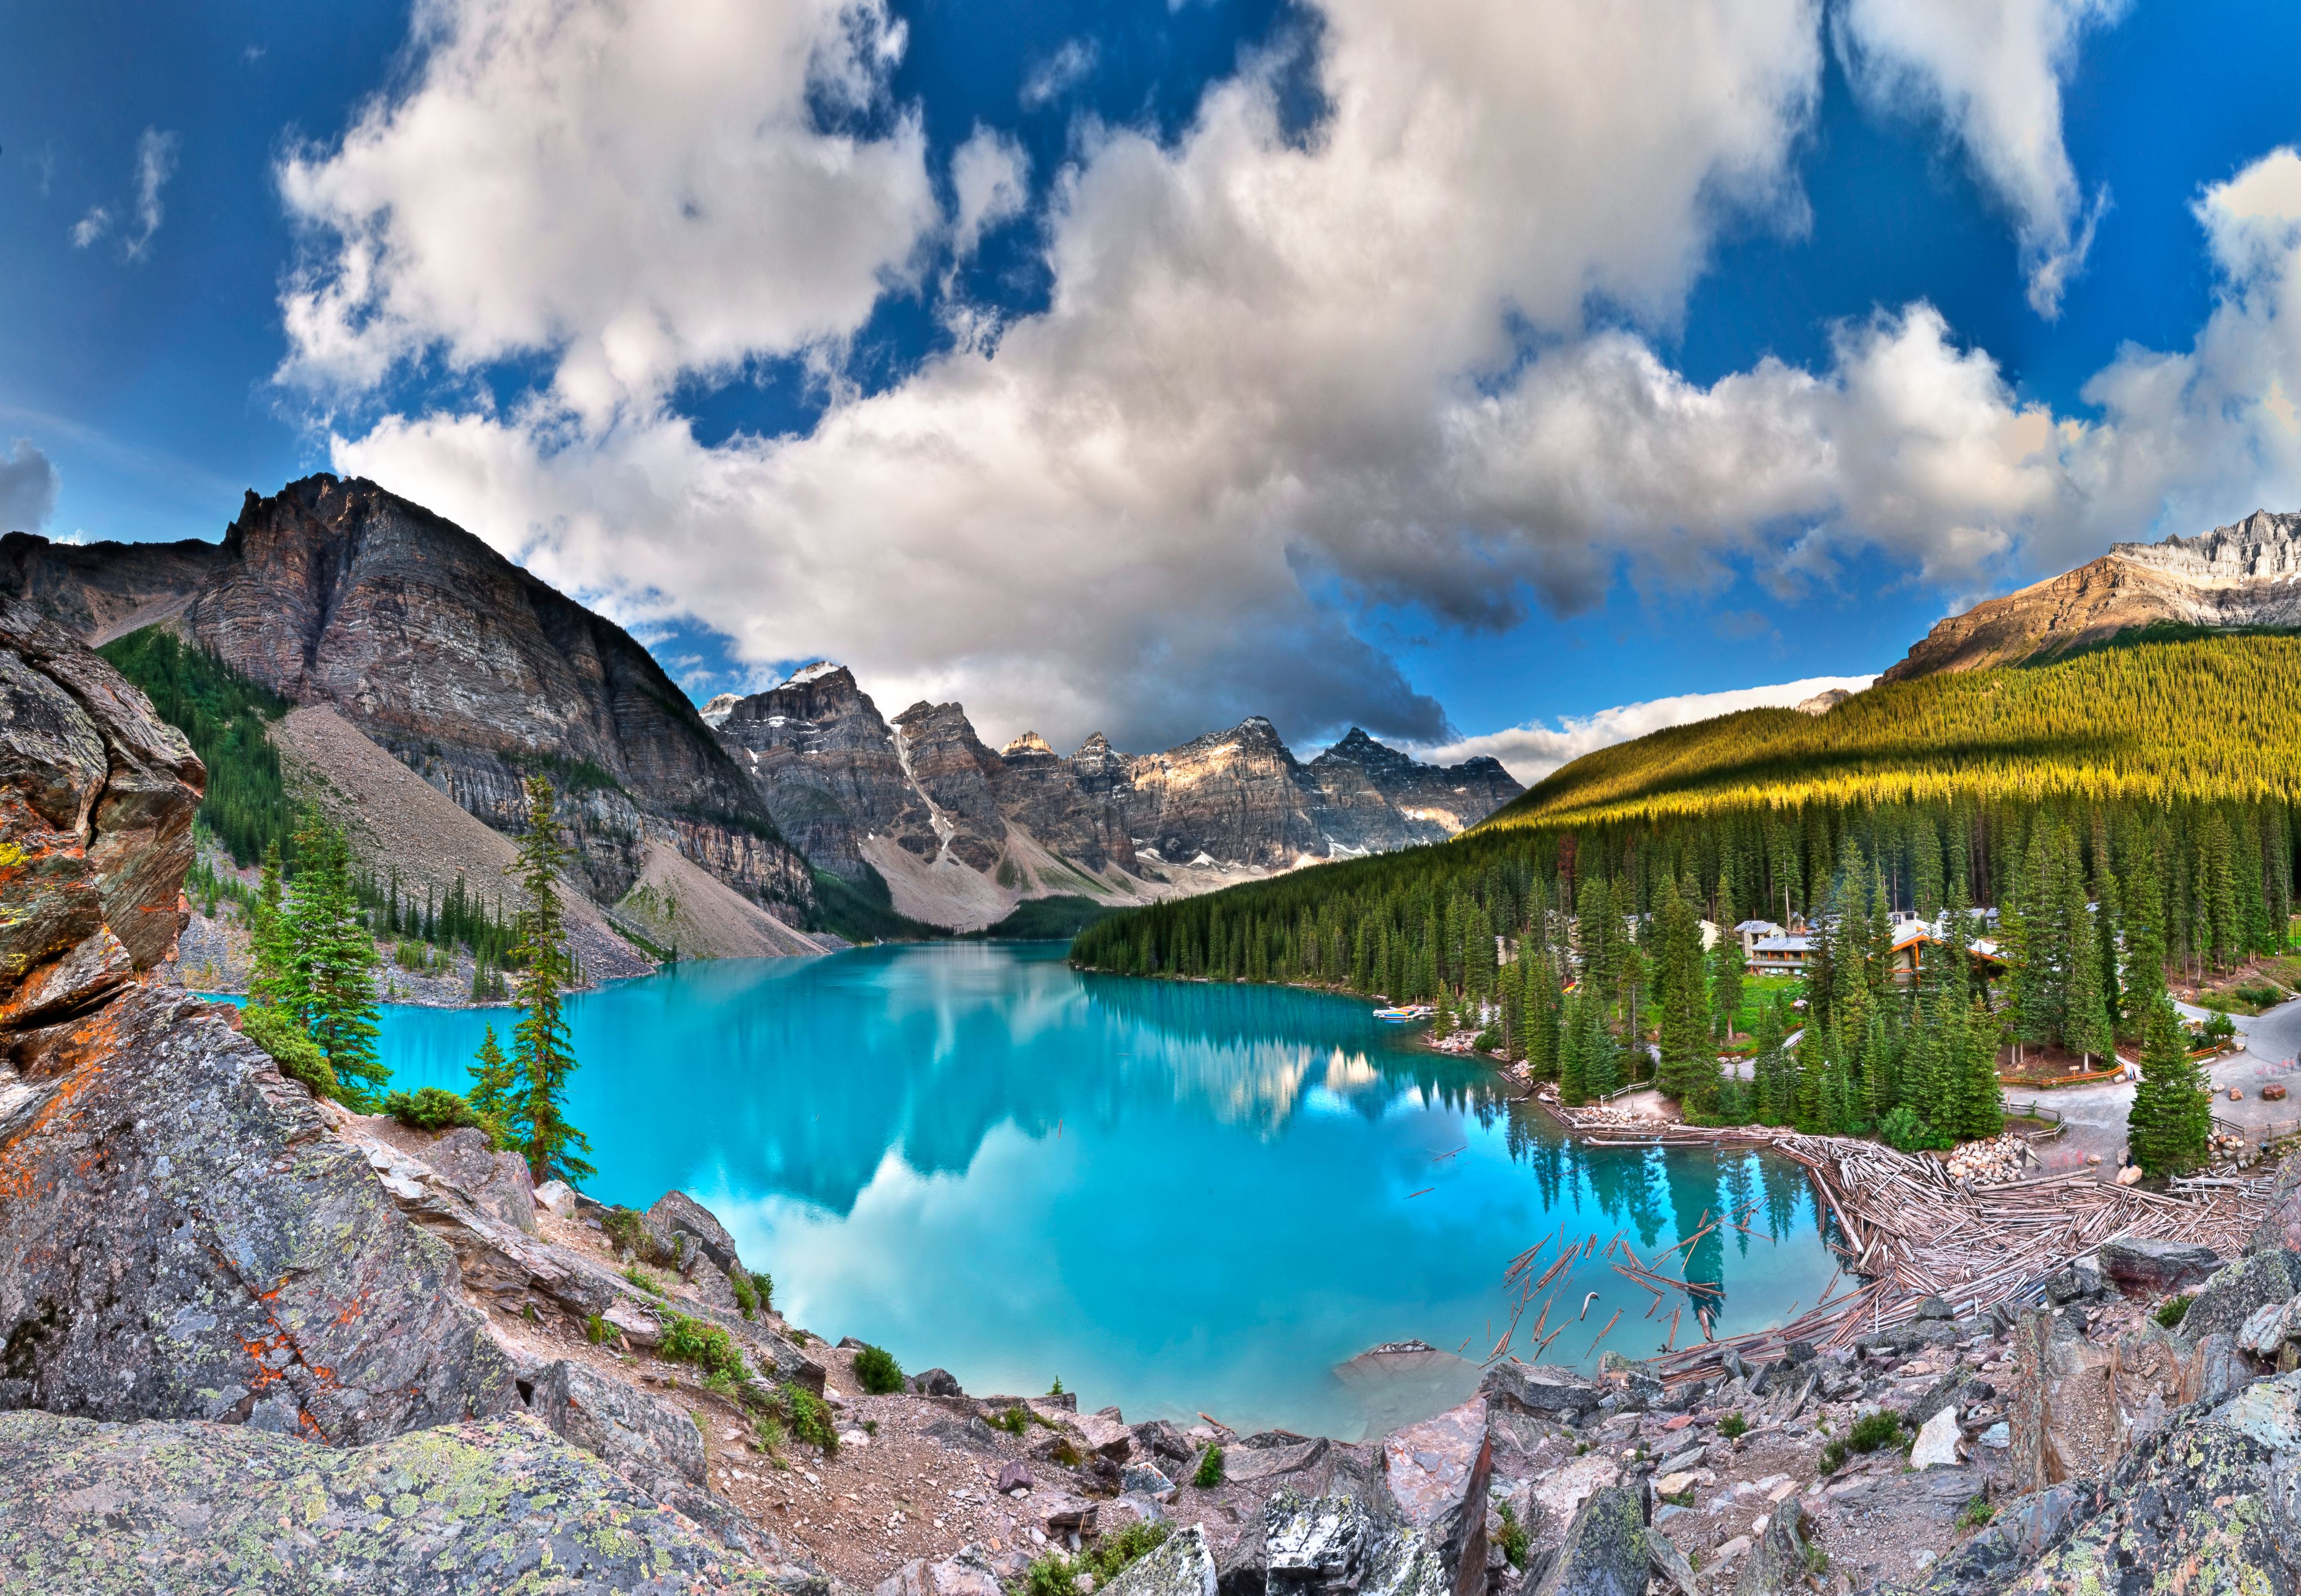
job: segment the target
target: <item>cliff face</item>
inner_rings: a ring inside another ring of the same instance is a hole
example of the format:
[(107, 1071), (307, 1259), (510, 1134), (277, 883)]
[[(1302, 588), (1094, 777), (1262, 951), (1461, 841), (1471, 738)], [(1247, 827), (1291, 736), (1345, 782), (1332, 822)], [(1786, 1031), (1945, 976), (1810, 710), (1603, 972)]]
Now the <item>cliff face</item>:
[(804, 863), (781, 843), (756, 790), (648, 652), (622, 630), (525, 572), (460, 528), (366, 481), (319, 475), (292, 484), (270, 499), (249, 494), (221, 545), (63, 547), (16, 533), (0, 543), (0, 582), (88, 637), (103, 639), (163, 619), (242, 672), (299, 703), (326, 703), (481, 819), (507, 831), (521, 824), (520, 777), (540, 771), (558, 784), (591, 896), (606, 904), (623, 897), (638, 877), (646, 835), (654, 830), (756, 899), (802, 910), (812, 899)]
[(2128, 629), (2162, 621), (2211, 627), (2301, 626), (2301, 516), (2258, 511), (2243, 521), (2190, 539), (2170, 538), (2155, 545), (2117, 543), (2107, 556), (1940, 622), (1884, 675), (1888, 681), (2012, 663), (2104, 639)]
[(868, 865), (884, 873), (904, 914), (945, 924), (986, 924), (1023, 896), (1086, 893), (1122, 904), (1205, 890), (1310, 861), (1440, 840), (1473, 823), (1522, 790), (1497, 762), (1484, 758), (1442, 770), (1386, 748), (1357, 729), (1307, 766), (1297, 761), (1268, 722), (1259, 717), (1156, 755), (1128, 756), (1096, 733), (1067, 758), (1031, 731), (994, 753), (980, 739), (958, 704), (915, 704), (889, 724), (845, 668), (817, 663), (766, 693), (715, 699), (705, 712), (784, 831), (816, 866), (859, 878)]

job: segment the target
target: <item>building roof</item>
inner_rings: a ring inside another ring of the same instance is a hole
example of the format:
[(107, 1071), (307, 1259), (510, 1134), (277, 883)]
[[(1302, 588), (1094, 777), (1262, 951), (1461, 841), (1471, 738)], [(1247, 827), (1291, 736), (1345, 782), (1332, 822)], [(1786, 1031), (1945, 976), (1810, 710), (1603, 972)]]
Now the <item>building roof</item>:
[(1803, 953), (1811, 951), (1812, 940), (1807, 936), (1800, 934), (1775, 936), (1761, 939), (1753, 945), (1753, 952)]

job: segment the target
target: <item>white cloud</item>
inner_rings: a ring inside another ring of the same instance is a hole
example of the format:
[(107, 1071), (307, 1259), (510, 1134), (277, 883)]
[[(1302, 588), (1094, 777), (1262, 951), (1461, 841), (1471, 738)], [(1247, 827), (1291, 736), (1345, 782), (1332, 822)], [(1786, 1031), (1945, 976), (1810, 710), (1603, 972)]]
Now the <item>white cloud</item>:
[(1791, 706), (1831, 689), (1859, 693), (1877, 679), (1872, 675), (1818, 677), (1746, 689), (1675, 696), (1601, 710), (1585, 716), (1561, 716), (1554, 726), (1535, 723), (1417, 750), (1419, 758), (1449, 765), (1481, 756), (1497, 758), (1522, 784), (1532, 785), (1558, 768), (1598, 749), (1663, 730), (1751, 708)]
[(951, 177), (958, 203), (954, 246), (961, 258), (972, 254), (984, 234), (1023, 213), (1029, 200), (1029, 159), (1018, 142), (1010, 137), (978, 126), (951, 158)]
[(0, 531), (38, 531), (53, 514), (60, 489), (60, 474), (53, 463), (27, 439), (17, 439), (9, 452), (0, 454)]
[(135, 174), (136, 196), (134, 206), (137, 230), (123, 240), (124, 253), (130, 260), (142, 260), (165, 217), (161, 195), (177, 168), (180, 146), (180, 135), (147, 127), (138, 138)]
[(283, 376), (334, 391), (370, 389), (397, 363), (437, 351), (456, 368), (539, 350), (556, 356), (555, 400), (591, 422), (627, 405), (648, 406), (683, 375), (730, 373), (749, 359), (800, 350), (850, 334), (939, 221), (916, 116), (899, 116), (878, 137), (818, 128), (809, 98), (845, 116), (879, 109), (904, 36), (881, 0), (429, 0), (418, 8), (419, 69), (409, 87), (371, 102), (336, 146), (295, 151), (279, 172), (285, 203), (314, 235), (314, 257), (282, 302), (291, 347)]
[(71, 227), (70, 236), (74, 247), (85, 249), (97, 242), (108, 230), (112, 222), (111, 214), (105, 207), (100, 205), (93, 207)]
[(1075, 38), (1067, 41), (1052, 54), (1034, 65), (1026, 76), (1019, 94), (1020, 104), (1028, 110), (1044, 106), (1085, 81), (1093, 72), (1099, 62), (1099, 47), (1092, 39)]
[(1874, 104), (1939, 119), (1966, 151), (1981, 180), (2012, 215), (2033, 308), (2048, 318), (2058, 314), (2063, 292), (2085, 259), (2106, 196), (2105, 189), (2086, 202), (2066, 151), (2062, 127), (2062, 83), (2073, 67), (2079, 38), (2088, 26), (2113, 23), (2125, 10), (2125, 0), (1847, 0), (1840, 14), (1849, 74), (1860, 93)]

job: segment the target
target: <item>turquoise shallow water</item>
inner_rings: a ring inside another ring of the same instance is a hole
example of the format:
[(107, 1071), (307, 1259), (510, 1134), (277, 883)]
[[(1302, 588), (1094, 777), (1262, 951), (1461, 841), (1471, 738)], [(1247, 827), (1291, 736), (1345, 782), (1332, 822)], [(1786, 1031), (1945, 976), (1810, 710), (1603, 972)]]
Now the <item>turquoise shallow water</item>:
[[(1794, 1166), (1746, 1155), (1578, 1149), (1502, 1096), (1484, 1068), (1424, 1052), (1351, 999), (1277, 989), (1142, 982), (1073, 973), (1059, 945), (975, 943), (857, 950), (821, 959), (698, 963), (577, 998), (569, 1010), (580, 1060), (572, 1115), (593, 1139), (596, 1197), (638, 1206), (682, 1187), (724, 1216), (791, 1319), (833, 1340), (850, 1333), (890, 1348), (908, 1370), (943, 1365), (972, 1391), (1043, 1391), (1057, 1375), (1091, 1408), (1118, 1402), (1131, 1419), (1207, 1412), (1230, 1423), (1352, 1437), (1467, 1391), (1475, 1369), (1442, 1359), (1422, 1386), (1370, 1388), (1333, 1368), (1377, 1343), (1415, 1338), (1476, 1360), (1505, 1332), (1516, 1296), (1503, 1271), (1524, 1248), (1625, 1238), (1647, 1260), (1726, 1207), (1747, 1219), (1691, 1249), (1690, 1275), (1723, 1287), (1719, 1333), (1762, 1327), (1815, 1300), (1832, 1274), (1803, 1177)], [(1661, 1347), (1672, 1311), (1594, 1258), (1553, 1285), (1552, 1330), (1599, 1291), (1585, 1320), (1553, 1341), (1545, 1361), (1582, 1362), (1610, 1315), (1624, 1310), (1603, 1347), (1639, 1355)], [(399, 1084), (459, 1087), (489, 1011), (386, 1008), (381, 1045)], [(1520, 1321), (1521, 1354), (1544, 1296)]]

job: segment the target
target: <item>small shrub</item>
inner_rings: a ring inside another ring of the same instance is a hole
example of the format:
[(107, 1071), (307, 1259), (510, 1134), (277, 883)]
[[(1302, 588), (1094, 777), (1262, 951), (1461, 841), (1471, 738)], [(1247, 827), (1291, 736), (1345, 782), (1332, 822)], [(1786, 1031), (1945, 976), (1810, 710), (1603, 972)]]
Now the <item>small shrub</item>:
[(2194, 1295), (2186, 1293), (2169, 1299), (2155, 1311), (2155, 1321), (2167, 1329), (2174, 1328), (2181, 1323), (2194, 1299)]
[(645, 1233), (642, 1217), (638, 1212), (617, 1205), (610, 1208), (599, 1220), (602, 1231), (617, 1254), (641, 1255), (645, 1245)]
[(727, 1277), (741, 1312), (746, 1319), (756, 1319), (758, 1304), (758, 1296), (746, 1272), (740, 1268), (729, 1273)]
[(1827, 1573), (1829, 1564), (1828, 1554), (1817, 1542), (1809, 1541), (1805, 1543), (1804, 1559), (1809, 1576), (1819, 1578)]
[(837, 1433), (828, 1405), (804, 1387), (787, 1383), (780, 1390), (785, 1418), (791, 1434), (801, 1441), (816, 1446), (828, 1452), (837, 1450)]
[(658, 1299), (665, 1298), (667, 1294), (661, 1283), (646, 1269), (635, 1263), (626, 1266), (623, 1273), (626, 1281), (641, 1291)]
[(1488, 1026), (1478, 1033), (1472, 1044), (1476, 1050), (1485, 1052), (1498, 1051), (1503, 1045), (1503, 1038), (1500, 1030), (1494, 1026)]
[(1950, 1148), (1953, 1144), (1952, 1139), (1937, 1132), (1906, 1105), (1900, 1105), (1887, 1115), (1878, 1128), (1879, 1138), (1898, 1150), (1911, 1152)]
[(1818, 1471), (1824, 1475), (1833, 1474), (1842, 1467), (1847, 1457), (1847, 1449), (1843, 1441), (1834, 1440), (1825, 1445), (1818, 1459)]
[(592, 1313), (585, 1323), (586, 1339), (593, 1345), (605, 1344), (616, 1333), (599, 1313)]
[(904, 1375), (896, 1359), (883, 1349), (874, 1346), (866, 1346), (856, 1353), (853, 1363), (854, 1373), (862, 1390), (867, 1394), (884, 1395), (899, 1392), (904, 1387)]
[(861, 1427), (867, 1435), (876, 1437), (880, 1427), (877, 1420), (867, 1418), (862, 1421)]
[(1077, 1468), (1083, 1461), (1083, 1456), (1073, 1443), (1067, 1439), (1057, 1440), (1050, 1454), (1052, 1460), (1061, 1466), (1067, 1468)]
[(1033, 1561), (1014, 1588), (1022, 1596), (1076, 1596), (1076, 1582), (1081, 1575), (1089, 1575), (1099, 1591), (1134, 1563), (1162, 1544), (1172, 1532), (1171, 1524), (1136, 1521), (1116, 1532), (1100, 1538), (1074, 1558), (1053, 1550)]
[(1889, 1445), (1897, 1444), (1902, 1439), (1903, 1426), (1900, 1416), (1883, 1410), (1862, 1416), (1855, 1423), (1846, 1437), (1846, 1445), (1853, 1451), (1870, 1453)]
[(1741, 1412), (1736, 1411), (1725, 1416), (1719, 1422), (1718, 1428), (1719, 1435), (1728, 1441), (1737, 1439), (1747, 1433), (1750, 1427), (1746, 1419)]
[(1685, 1490), (1673, 1494), (1657, 1493), (1660, 1500), (1665, 1504), (1686, 1508), (1690, 1508), (1694, 1505), (1694, 1487), (1689, 1486)]
[(1210, 1444), (1200, 1458), (1192, 1479), (1192, 1485), (1201, 1489), (1210, 1489), (1220, 1485), (1225, 1480), (1225, 1463), (1223, 1449), (1217, 1444)]
[(384, 1099), (384, 1111), (400, 1123), (414, 1129), (433, 1132), (481, 1124), (480, 1116), (461, 1095), (435, 1086), (423, 1086), (414, 1092), (393, 1091)]
[(666, 1359), (690, 1363), (711, 1374), (735, 1381), (749, 1377), (742, 1356), (724, 1328), (702, 1319), (668, 1313), (659, 1354)]
[(1502, 1526), (1498, 1538), (1498, 1542), (1510, 1566), (1521, 1571), (1526, 1567), (1529, 1544), (1527, 1533), (1517, 1518), (1513, 1507), (1507, 1500), (1499, 1504), (1499, 1516)]
[(1976, 1494), (1968, 1500), (1959, 1517), (1960, 1525), (1969, 1529), (1977, 1529), (1987, 1525), (1995, 1516), (1996, 1510), (1984, 1495)]
[(313, 1095), (351, 1103), (322, 1050), (289, 1013), (268, 1004), (252, 1003), (242, 1009), (242, 1032), (272, 1057), (282, 1074), (306, 1086)]
[(1066, 1394), (1062, 1382), (1058, 1375), (1054, 1379), (1048, 1394), (1052, 1397), (1058, 1397)]
[(756, 1292), (758, 1306), (761, 1311), (766, 1311), (772, 1308), (774, 1284), (771, 1274), (764, 1271), (747, 1271), (749, 1280)]
[(987, 1423), (1017, 1437), (1025, 1433), (1028, 1422), (1025, 1410), (1019, 1406), (1013, 1406), (1001, 1413), (989, 1417)]

